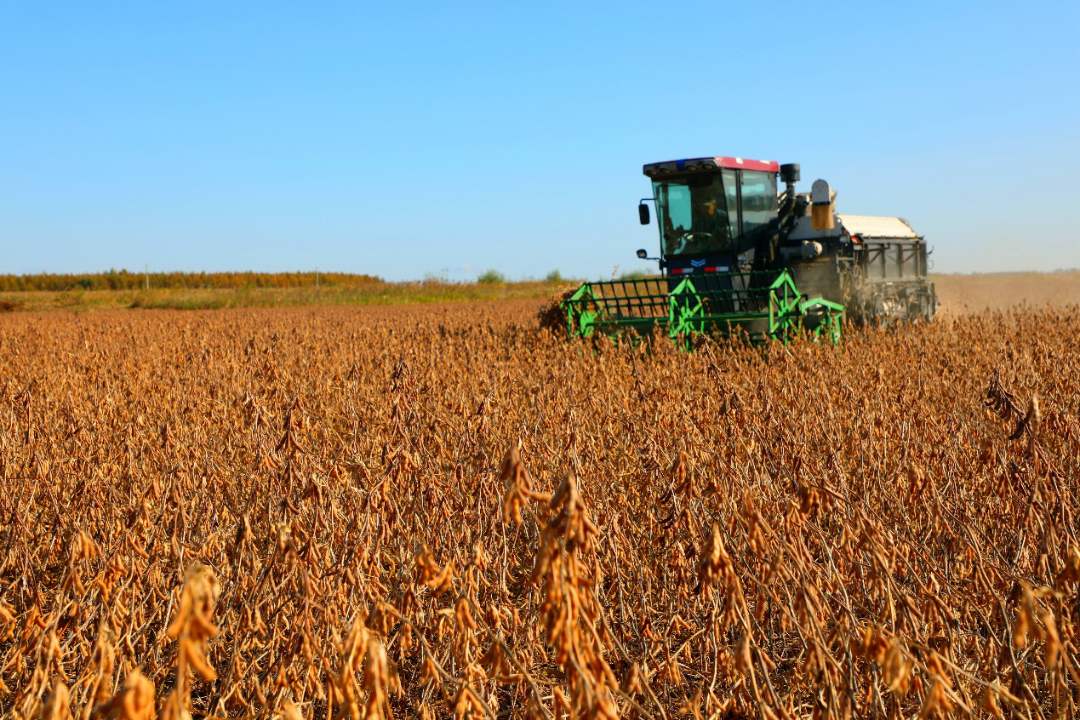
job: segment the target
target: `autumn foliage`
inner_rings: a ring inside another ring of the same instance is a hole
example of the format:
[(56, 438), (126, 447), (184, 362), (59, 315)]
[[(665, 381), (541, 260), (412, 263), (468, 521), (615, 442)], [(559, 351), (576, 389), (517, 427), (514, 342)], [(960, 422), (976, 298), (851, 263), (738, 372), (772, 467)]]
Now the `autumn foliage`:
[(758, 349), (716, 341), (684, 354), (675, 343), (572, 342), (536, 325), (535, 301), (450, 307), (5, 315), (0, 324), (0, 715), (7, 717), (147, 720), (210, 717), (365, 720), (779, 718), (1077, 717), (1080, 700), (1080, 519), (1080, 308), (960, 316), (893, 330), (851, 330), (841, 350), (807, 341)]
[(155, 272), (146, 274), (123, 269), (99, 273), (73, 274), (46, 273), (27, 275), (0, 275), (0, 292), (104, 290), (141, 290), (148, 286), (157, 289), (290, 288), (325, 286), (347, 287), (382, 282), (377, 276), (361, 274), (314, 272), (191, 272)]

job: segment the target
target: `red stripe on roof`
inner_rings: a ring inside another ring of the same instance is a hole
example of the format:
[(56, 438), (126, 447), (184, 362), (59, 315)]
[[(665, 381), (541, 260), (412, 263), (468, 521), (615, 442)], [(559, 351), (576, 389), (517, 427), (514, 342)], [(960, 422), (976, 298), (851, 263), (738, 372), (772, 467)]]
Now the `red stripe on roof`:
[(712, 159), (720, 167), (727, 168), (744, 169), (771, 172), (779, 172), (779, 164), (774, 161), (763, 161), (732, 157), (719, 156)]

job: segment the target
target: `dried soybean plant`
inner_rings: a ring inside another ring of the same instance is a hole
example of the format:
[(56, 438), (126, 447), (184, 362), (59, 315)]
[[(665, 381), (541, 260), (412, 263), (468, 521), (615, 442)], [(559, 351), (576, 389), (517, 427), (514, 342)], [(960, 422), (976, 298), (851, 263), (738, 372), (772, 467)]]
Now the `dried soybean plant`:
[(190, 674), (193, 673), (204, 681), (211, 682), (217, 679), (217, 672), (208, 662), (205, 654), (208, 641), (217, 635), (218, 631), (212, 620), (213, 611), (220, 593), (220, 585), (212, 571), (196, 562), (188, 568), (179, 601), (179, 607), (175, 618), (166, 631), (167, 636), (177, 642), (176, 674), (174, 687), (166, 698), (162, 716), (165, 720), (180, 720), (190, 717)]
[(924, 326), (851, 332), (842, 352), (809, 342), (759, 349), (724, 341), (705, 343), (692, 355), (662, 341), (569, 343), (535, 327), (535, 303), (510, 302), (462, 307), (226, 311), (209, 313), (10, 314), (0, 319), (0, 484), (0, 716), (16, 718), (124, 719), (211, 717), (378, 720), (616, 718), (989, 717), (1068, 718), (1080, 715), (1078, 482), (1080, 458), (1080, 312), (1031, 309), (951, 317)]

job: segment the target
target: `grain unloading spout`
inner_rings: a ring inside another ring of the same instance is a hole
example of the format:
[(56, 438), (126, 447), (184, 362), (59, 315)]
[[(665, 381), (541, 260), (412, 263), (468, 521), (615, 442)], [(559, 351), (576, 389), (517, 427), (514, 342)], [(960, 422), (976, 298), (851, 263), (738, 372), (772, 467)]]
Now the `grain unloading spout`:
[(812, 212), (812, 226), (814, 230), (831, 230), (835, 228), (834, 213), (834, 204), (835, 194), (828, 182), (822, 179), (818, 179), (813, 183), (811, 192)]

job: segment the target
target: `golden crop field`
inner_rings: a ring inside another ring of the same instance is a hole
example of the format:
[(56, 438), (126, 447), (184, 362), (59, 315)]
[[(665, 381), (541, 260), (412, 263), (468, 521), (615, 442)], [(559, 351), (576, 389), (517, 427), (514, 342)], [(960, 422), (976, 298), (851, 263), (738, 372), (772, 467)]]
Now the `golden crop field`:
[(671, 344), (570, 343), (537, 328), (534, 300), (454, 306), (8, 314), (0, 318), (0, 713), (14, 718), (147, 720), (203, 717), (370, 720), (626, 718), (654, 720), (965, 717), (1076, 718), (1080, 701), (1080, 371), (1080, 307), (948, 315), (929, 325), (849, 332), (842, 350), (806, 342), (749, 349), (718, 342), (683, 355)]
[(936, 286), (942, 313), (951, 315), (994, 310), (1003, 311), (1021, 305), (1039, 308), (1048, 306), (1061, 307), (1071, 305), (1080, 305), (1080, 271), (1049, 273), (1024, 272), (957, 275), (936, 275), (932, 278)]

